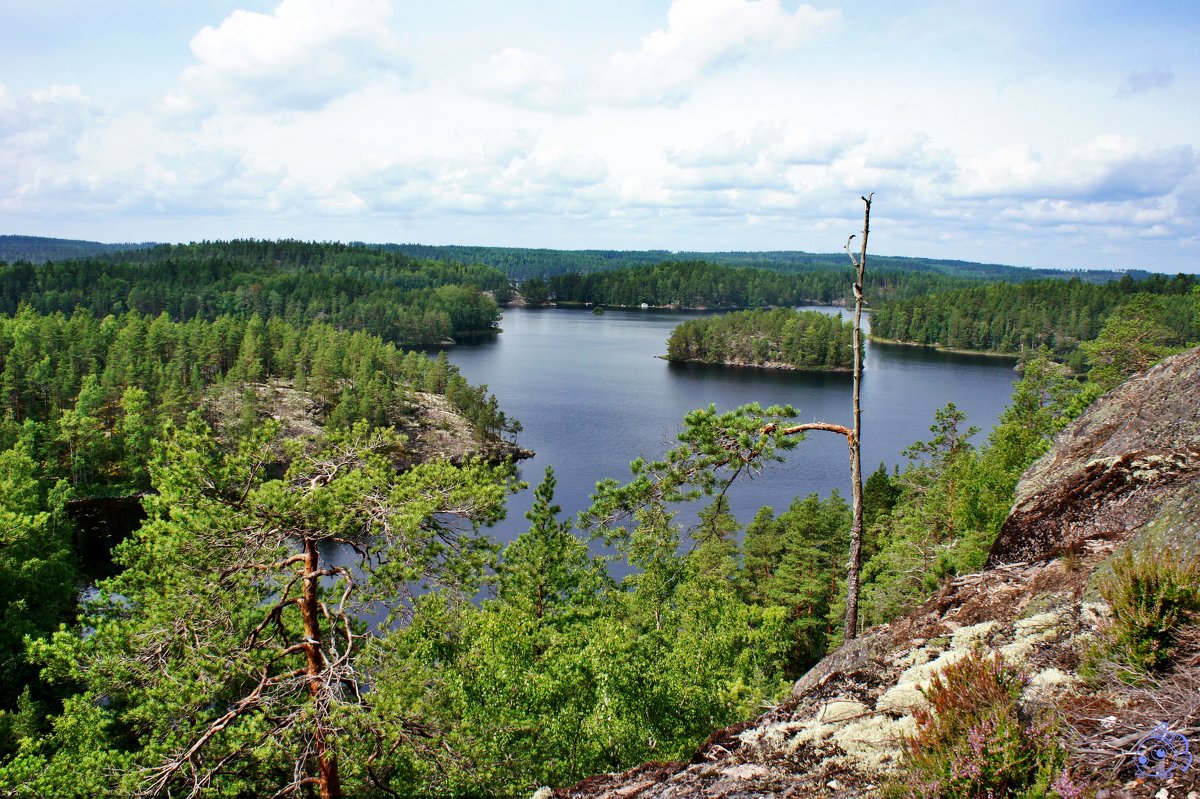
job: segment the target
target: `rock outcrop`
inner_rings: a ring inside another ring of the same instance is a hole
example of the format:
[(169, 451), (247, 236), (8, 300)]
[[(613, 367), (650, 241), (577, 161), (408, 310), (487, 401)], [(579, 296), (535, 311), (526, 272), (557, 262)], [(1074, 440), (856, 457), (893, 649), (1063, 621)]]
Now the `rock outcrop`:
[[(1075, 674), (1083, 650), (1108, 611), (1096, 588), (1097, 576), (1121, 548), (1162, 541), (1200, 547), (1200, 348), (1172, 357), (1104, 396), (1057, 438), (1051, 450), (1025, 473), (1013, 509), (999, 534), (984, 572), (957, 578), (905, 618), (877, 628), (828, 656), (795, 684), (791, 699), (762, 717), (715, 733), (689, 762), (649, 764), (621, 774), (596, 776), (554, 794), (560, 798), (663, 799), (681, 797), (874, 797), (899, 760), (902, 736), (916, 729), (912, 711), (926, 701), (921, 691), (934, 673), (981, 644), (1024, 668), (1030, 678), (1023, 700), (1030, 705), (1046, 702), (1080, 684)], [(1114, 716), (1104, 732), (1117, 742), (1138, 736), (1140, 722)], [(1169, 788), (1167, 795), (1184, 797), (1197, 785), (1195, 774)], [(1121, 788), (1124, 793), (1151, 796), (1164, 785)], [(1200, 723), (1200, 707), (1186, 710)]]

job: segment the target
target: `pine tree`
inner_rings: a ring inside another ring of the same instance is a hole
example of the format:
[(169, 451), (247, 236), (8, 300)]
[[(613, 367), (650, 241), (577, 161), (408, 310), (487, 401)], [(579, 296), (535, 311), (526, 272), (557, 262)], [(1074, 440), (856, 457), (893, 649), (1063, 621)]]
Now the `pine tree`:
[(501, 601), (530, 613), (538, 620), (591, 604), (600, 585), (600, 574), (589, 558), (586, 544), (573, 535), (571, 520), (558, 521), (561, 507), (553, 503), (556, 482), (552, 467), (547, 466), (543, 481), (535, 489), (533, 505), (526, 514), (530, 527), (505, 548), (499, 574), (497, 593)]

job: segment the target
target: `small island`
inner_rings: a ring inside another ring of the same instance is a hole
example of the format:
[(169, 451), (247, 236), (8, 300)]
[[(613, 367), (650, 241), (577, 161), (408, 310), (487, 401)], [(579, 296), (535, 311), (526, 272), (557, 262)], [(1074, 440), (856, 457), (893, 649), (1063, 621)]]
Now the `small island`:
[(853, 323), (840, 317), (815, 311), (803, 311), (782, 308), (770, 310), (751, 310), (689, 320), (676, 327), (669, 338), (666, 360), (677, 362), (694, 362), (722, 365), (809, 371), (850, 371), (853, 366)]

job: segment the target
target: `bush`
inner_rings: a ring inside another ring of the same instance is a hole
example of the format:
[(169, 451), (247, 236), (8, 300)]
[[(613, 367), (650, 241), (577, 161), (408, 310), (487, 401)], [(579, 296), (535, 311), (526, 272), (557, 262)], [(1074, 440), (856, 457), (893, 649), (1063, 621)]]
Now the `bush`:
[(1084, 788), (1073, 781), (1067, 769), (1067, 753), (1058, 741), (1057, 722), (1048, 716), (1029, 722), (1021, 718), (1018, 701), (1026, 681), (1024, 675), (996, 655), (989, 657), (976, 649), (934, 676), (924, 692), (930, 707), (916, 711), (917, 733), (904, 741), (902, 774), (887, 787), (886, 795), (895, 799), (969, 799), (991, 797), (1049, 798), (1074, 799), (1084, 795)]
[(1114, 561), (1111, 575), (1101, 583), (1100, 592), (1111, 608), (1112, 620), (1099, 653), (1119, 662), (1129, 672), (1120, 674), (1126, 681), (1162, 670), (1171, 662), (1171, 653), (1181, 627), (1194, 622), (1200, 610), (1200, 558), (1176, 546), (1147, 546), (1136, 552), (1128, 549)]

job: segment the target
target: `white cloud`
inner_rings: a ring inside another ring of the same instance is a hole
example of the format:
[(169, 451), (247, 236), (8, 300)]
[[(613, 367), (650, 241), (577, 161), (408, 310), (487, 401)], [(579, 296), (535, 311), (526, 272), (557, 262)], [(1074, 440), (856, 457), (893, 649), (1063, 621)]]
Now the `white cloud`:
[(282, 0), (270, 15), (237, 9), (216, 27), (206, 26), (193, 37), (190, 47), (198, 63), (185, 70), (178, 89), (167, 95), (166, 106), (177, 111), (234, 106), (309, 110), (321, 107), (339, 95), (347, 94), (381, 75), (401, 73), (405, 68), (398, 41), (389, 28), (390, 0)]
[(1062, 200), (1040, 200), (1009, 205), (998, 211), (996, 219), (1023, 224), (1050, 227), (1069, 225), (1073, 226), (1126, 227), (1144, 230), (1162, 228), (1173, 223), (1178, 213), (1178, 204), (1171, 198), (1160, 200), (1081, 204)]
[(69, 200), (86, 193), (86, 184), (80, 180), (80, 143), (87, 131), (103, 116), (101, 110), (85, 96), (77, 86), (53, 85), (47, 88), (35, 90), (24, 96), (13, 96), (0, 85), (0, 207), (19, 208), (47, 194)]
[[(925, 3), (905, 36), (892, 36), (897, 11), (875, 4), (837, 4), (841, 12), (797, 5), (805, 0), (615, 0), (615, 7), (585, 14), (528, 0), (507, 4), (401, 4), (391, 0), (258, 0), (225, 2), (222, 12), (197, 10), (188, 24), (95, 77), (96, 54), (70, 70), (63, 50), (22, 74), (30, 53), (0, 56), (0, 210), (9, 225), (33, 224), (49, 236), (55, 219), (66, 233), (107, 231), (100, 219), (122, 223), (109, 235), (128, 239), (241, 235), (524, 243), (531, 246), (627, 246), (837, 249), (862, 218), (858, 194), (876, 191), (879, 252), (1046, 264), (1063, 257), (1140, 267), (1154, 246), (1200, 249), (1200, 169), (1196, 162), (1198, 110), (1182, 101), (1196, 80), (1194, 49), (1154, 36), (1154, 48), (1128, 45), (1121, 66), (1086, 60), (1096, 40), (1055, 27), (1024, 24), (1049, 12), (1008, 6), (985, 15), (1006, 22), (1003, 32)], [(1173, 64), (1172, 68), (1128, 72), (1116, 102), (1114, 87), (1131, 64)], [(102, 84), (136, 72), (143, 82), (113, 90)], [(1005, 86), (1016, 68), (1030, 78)]]
[(904, 133), (877, 137), (866, 144), (864, 166), (876, 169), (905, 170), (944, 170), (952, 166), (952, 160), (947, 153), (939, 151), (932, 146), (929, 135), (925, 132), (909, 131)]
[(484, 61), (475, 64), (470, 68), (469, 86), (473, 91), (483, 96), (512, 103), (516, 105), (548, 109), (572, 105), (578, 97), (573, 98), (567, 95), (568, 79), (563, 69), (548, 57), (518, 48), (507, 48)]
[(674, 0), (668, 13), (668, 27), (654, 31), (644, 38), (636, 50), (615, 52), (611, 57), (601, 80), (600, 94), (613, 102), (637, 104), (678, 103), (689, 94), (696, 79), (706, 72), (719, 66), (765, 52), (779, 52), (792, 49), (836, 25), (840, 18), (838, 10), (820, 10), (804, 4), (789, 14), (778, 0)]
[(1020, 199), (1061, 199), (1081, 201), (1114, 201), (1166, 195), (1173, 191), (1183, 179), (1196, 170), (1196, 157), (1191, 146), (1159, 146), (1116, 135), (1104, 135), (1046, 158), (1028, 144), (1008, 146), (981, 157), (964, 160), (955, 193), (965, 197), (1008, 197)]
[(781, 164), (801, 166), (816, 166), (827, 165), (841, 157), (851, 148), (861, 143), (866, 138), (862, 133), (846, 131), (820, 130), (809, 127), (788, 130), (773, 149), (771, 156), (774, 161)]

